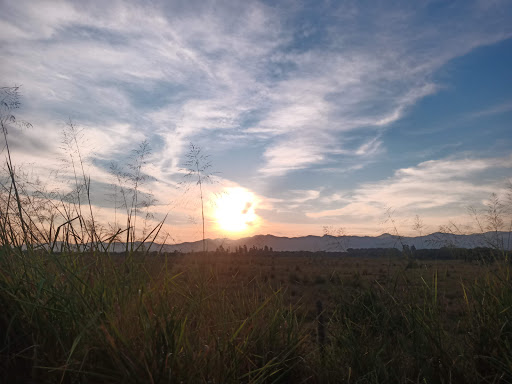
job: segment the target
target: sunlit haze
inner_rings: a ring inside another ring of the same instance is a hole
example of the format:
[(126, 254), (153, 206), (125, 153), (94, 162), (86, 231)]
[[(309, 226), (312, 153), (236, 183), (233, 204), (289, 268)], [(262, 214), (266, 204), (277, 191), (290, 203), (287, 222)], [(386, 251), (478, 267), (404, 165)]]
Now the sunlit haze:
[(226, 190), (222, 195), (215, 200), (216, 207), (215, 210), (215, 218), (218, 225), (221, 230), (229, 232), (239, 233), (247, 231), (248, 229), (255, 230), (257, 229), (258, 219), (255, 213), (256, 203), (253, 194), (240, 188), (232, 188)]

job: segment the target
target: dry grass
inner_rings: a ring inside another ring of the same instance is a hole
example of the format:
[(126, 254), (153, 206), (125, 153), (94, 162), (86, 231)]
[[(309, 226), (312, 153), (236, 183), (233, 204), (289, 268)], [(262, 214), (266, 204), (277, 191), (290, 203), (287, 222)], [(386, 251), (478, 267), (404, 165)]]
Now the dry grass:
[(477, 265), (458, 261), (427, 261), (412, 270), (403, 259), (367, 259), (318, 255), (259, 255), (209, 254), (130, 256), (89, 253), (75, 254), (17, 253), (4, 248), (1, 253), (0, 297), (4, 311), (1, 317), (2, 341), (2, 377), (4, 382), (40, 381), (45, 382), (340, 382), (506, 382), (511, 379), (511, 285), (508, 264)]

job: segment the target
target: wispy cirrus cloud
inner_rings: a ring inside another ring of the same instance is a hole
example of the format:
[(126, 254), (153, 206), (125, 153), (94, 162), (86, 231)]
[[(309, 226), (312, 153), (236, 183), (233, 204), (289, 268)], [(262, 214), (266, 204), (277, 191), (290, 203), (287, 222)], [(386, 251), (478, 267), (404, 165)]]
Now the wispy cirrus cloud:
[[(328, 25), (326, 34), (332, 37), (325, 45), (320, 48), (302, 50), (298, 48), (289, 53), (278, 56), (282, 63), (290, 66), (295, 76), (283, 80), (275, 87), (277, 95), (272, 113), (259, 125), (267, 132), (274, 132), (280, 139), (266, 153), (267, 164), (262, 169), (262, 173), (278, 175), (327, 160), (332, 153), (332, 142), (343, 148), (345, 138), (362, 129), (376, 137), (382, 129), (401, 118), (408, 108), (423, 98), (436, 92), (439, 88), (432, 78), (435, 71), (452, 59), (466, 53), (479, 46), (493, 43), (510, 35), (511, 31), (502, 24), (491, 26), (485, 15), (469, 7), (457, 14), (457, 26), (449, 16), (434, 27), (423, 20), (428, 7), (377, 8), (372, 12), (362, 13), (352, 7), (346, 11), (342, 4), (338, 11), (344, 15), (349, 14), (355, 17), (344, 17), (342, 22)], [(287, 163), (274, 154), (280, 152), (287, 153), (287, 149), (305, 148), (304, 153), (311, 153), (311, 143), (317, 146), (322, 156), (299, 157), (298, 163), (290, 156)], [(355, 26), (362, 21), (368, 26), (364, 32)], [(499, 17), (499, 22), (505, 22), (505, 18)]]
[[(210, 151), (222, 146), (219, 156), (229, 158), (231, 149), (239, 145), (257, 153), (257, 160), (247, 173), (232, 181), (238, 185), (250, 185), (257, 179), (261, 189), (283, 176), (298, 175), (305, 170), (345, 173), (359, 171), (389, 152), (385, 132), (422, 100), (437, 93), (445, 85), (434, 76), (447, 63), (473, 50), (511, 37), (510, 12), (502, 2), (484, 6), (482, 2), (461, 2), (440, 8), (430, 2), (362, 5), (358, 3), (339, 2), (334, 4), (299, 2), (271, 5), (259, 1), (165, 2), (113, 1), (106, 7), (102, 2), (40, 1), (36, 5), (22, 0), (0, 4), (0, 50), (2, 57), (0, 80), (4, 85), (23, 84), (23, 116), (37, 127), (12, 138), (16, 156), (43, 169), (53, 167), (59, 150), (59, 137), (63, 122), (70, 117), (89, 132), (97, 161), (91, 169), (92, 177), (102, 183), (108, 182), (107, 165), (111, 160), (123, 161), (142, 139), (148, 139), (154, 150), (148, 170), (157, 180), (154, 185), (157, 195), (172, 201), (180, 195), (172, 188), (181, 176), (180, 169), (189, 141), (200, 142)], [(373, 212), (371, 187), (358, 192), (361, 200), (353, 201), (352, 211)], [(508, 103), (481, 112), (476, 117), (509, 111)], [(315, 213), (317, 218), (338, 214), (337, 208), (327, 216), (327, 210)], [(242, 163), (247, 160), (241, 155), (224, 163)], [(396, 174), (394, 180), (404, 185), (407, 175)], [(322, 194), (315, 199), (294, 202), (299, 205), (321, 200)], [(388, 185), (383, 183), (390, 199), (396, 192)], [(319, 183), (307, 187), (302, 190), (320, 191)], [(410, 168), (425, 173), (429, 164)], [(42, 137), (48, 139), (38, 149), (35, 143)], [(410, 201), (417, 201), (412, 186)], [(457, 181), (457, 174), (450, 174), (449, 180)], [(433, 167), (433, 172), (448, 172)]]
[[(356, 6), (341, 4), (334, 9), (319, 8), (319, 16), (326, 23), (306, 26), (294, 23), (305, 12), (305, 5), (299, 4), (287, 10), (254, 2), (235, 5), (229, 2), (196, 6), (176, 3), (147, 5), (134, 2), (114, 2), (107, 10), (95, 3), (41, 2), (38, 9), (17, 1), (6, 6), (2, 22), (6, 28), (3, 36), (5, 65), (0, 78), (25, 84), (31, 99), (53, 112), (54, 119), (65, 113), (101, 124), (121, 120), (132, 125), (132, 131), (142, 132), (164, 142), (161, 165), (175, 172), (185, 145), (199, 135), (206, 135), (213, 130), (241, 130), (247, 135), (264, 135), (269, 143), (263, 155), (265, 161), (260, 170), (263, 175), (279, 175), (325, 162), (346, 145), (345, 140), (356, 130), (365, 130), (368, 142), (376, 142), (380, 131), (403, 116), (407, 108), (438, 89), (431, 75), (446, 62), (475, 48), (510, 36), (498, 9), (491, 7), (478, 12), (470, 5), (461, 8), (455, 23), (448, 13), (434, 28), (423, 19), (429, 6), (376, 7), (372, 12), (364, 12)], [(306, 44), (313, 36), (319, 41), (316, 45)], [(358, 29), (360, 22), (367, 25), (366, 30)], [(360, 155), (365, 149), (364, 144), (355, 155)], [(333, 14), (328, 19), (322, 12)]]
[(508, 101), (484, 109), (470, 114), (467, 118), (476, 118), (484, 116), (495, 115), (506, 113), (512, 111), (512, 100), (508, 100)]
[[(344, 205), (342, 207), (306, 213), (310, 218), (337, 217), (347, 222), (363, 217), (367, 220), (379, 221), (388, 207), (395, 209), (403, 215), (425, 214), (430, 222), (449, 213), (459, 214), (471, 205), (480, 206), (491, 193), (503, 191), (507, 176), (512, 168), (512, 156), (497, 158), (468, 158), (432, 160), (420, 163), (416, 166), (397, 170), (391, 178), (373, 183), (365, 183), (351, 191), (346, 191), (345, 196), (337, 195), (338, 199), (328, 199), (327, 202)], [(494, 180), (496, 174), (502, 175)]]

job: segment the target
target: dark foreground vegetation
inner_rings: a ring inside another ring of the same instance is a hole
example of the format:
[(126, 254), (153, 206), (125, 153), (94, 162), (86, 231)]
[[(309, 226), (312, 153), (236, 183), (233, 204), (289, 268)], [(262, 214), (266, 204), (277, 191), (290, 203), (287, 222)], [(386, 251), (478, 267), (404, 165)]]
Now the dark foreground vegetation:
[(361, 258), (308, 255), (244, 255), (225, 254), (119, 255), (97, 252), (51, 254), (47, 252), (23, 252), (4, 246), (0, 254), (0, 355), (1, 382), (100, 382), (153, 383), (306, 382), (311, 383), (334, 382), (502, 383), (512, 382), (512, 287), (509, 264), (503, 260), (484, 264), (452, 260), (411, 262), (397, 257)]
[[(512, 290), (510, 254), (501, 247), (472, 251), (464, 258), (464, 251), (456, 250), (453, 257), (426, 257), (423, 252), (384, 250), (369, 257), (352, 252), (345, 255), (261, 252), (236, 253), (154, 254), (143, 250), (158, 237), (163, 223), (148, 229), (146, 197), (142, 191), (147, 145), (141, 145), (127, 171), (113, 166), (115, 202), (120, 201), (126, 225), (102, 225), (94, 218), (90, 179), (85, 172), (75, 127), (71, 124), (63, 140), (74, 171), (73, 186), (66, 195), (45, 191), (42, 187), (24, 182), (11, 161), (6, 130), (17, 122), (11, 111), (18, 107), (17, 88), (2, 89), (1, 126), (5, 141), (6, 169), (0, 184), (0, 383), (416, 383), (512, 383)], [(498, 233), (500, 211), (491, 209), (488, 218), (492, 229)], [(122, 255), (109, 252), (112, 241), (124, 241), (127, 247)]]

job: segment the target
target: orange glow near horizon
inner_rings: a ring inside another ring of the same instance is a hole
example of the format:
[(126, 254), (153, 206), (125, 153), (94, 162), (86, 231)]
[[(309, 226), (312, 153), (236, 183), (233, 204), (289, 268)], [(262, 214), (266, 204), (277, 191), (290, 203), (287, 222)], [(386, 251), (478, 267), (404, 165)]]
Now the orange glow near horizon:
[(227, 188), (224, 194), (216, 200), (216, 204), (214, 216), (220, 230), (232, 233), (241, 233), (258, 227), (260, 219), (255, 212), (256, 200), (254, 194), (242, 188)]

